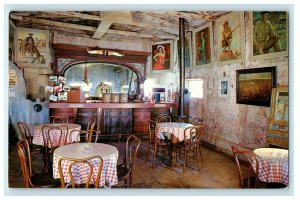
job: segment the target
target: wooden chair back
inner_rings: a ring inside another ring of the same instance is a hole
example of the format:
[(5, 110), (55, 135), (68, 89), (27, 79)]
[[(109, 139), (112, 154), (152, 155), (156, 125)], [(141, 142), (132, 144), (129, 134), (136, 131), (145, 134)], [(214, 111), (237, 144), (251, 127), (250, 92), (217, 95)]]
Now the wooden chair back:
[[(69, 144), (72, 143), (79, 143), (86, 142), (88, 143), (93, 142), (97, 143), (99, 135), (100, 135), (100, 131), (93, 130), (91, 131), (72, 130), (68, 135), (67, 138), (68, 138), (67, 140)], [(73, 138), (75, 138), (74, 134), (79, 136), (79, 141), (74, 140)]]
[(26, 139), (28, 141), (29, 145), (32, 145), (32, 138), (30, 129), (28, 125), (24, 122), (20, 122), (22, 121), (18, 122), (17, 123), (17, 124), (19, 131), (21, 135), (21, 139)]
[[(80, 159), (63, 158), (59, 159), (58, 163), (58, 167), (60, 176), (61, 184), (61, 188), (65, 188), (65, 180), (62, 168), (62, 162), (65, 161), (71, 161), (71, 163), (68, 168), (68, 172), (67, 172), (70, 178), (72, 184), (72, 188), (80, 187), (80, 185), (76, 183), (76, 177), (85, 178), (86, 178), (85, 183), (85, 188), (89, 188), (92, 184), (96, 189), (97, 187), (98, 189), (100, 180), (103, 167), (103, 159), (99, 156), (95, 156), (91, 157)], [(99, 160), (99, 166), (96, 178), (95, 180), (91, 182), (91, 180), (94, 170), (92, 163), (96, 161), (94, 160)], [(81, 176), (81, 175), (78, 170), (78, 169), (82, 168), (88, 168), (88, 171), (87, 176)], [(74, 174), (74, 172), (78, 172), (78, 174)], [(79, 167), (77, 166), (82, 165)], [(84, 167), (81, 166), (83, 165)]]
[(155, 137), (156, 129), (157, 122), (153, 120), (148, 120), (149, 122), (148, 126), (149, 132), (149, 139), (150, 143), (153, 143), (155, 141)]
[(21, 139), (17, 144), (17, 150), (21, 166), (22, 173), (23, 177), (23, 181), (26, 188), (34, 187), (34, 186), (31, 181), (32, 173), (32, 163), (30, 151), (28, 141), (25, 139)]
[(184, 145), (187, 147), (193, 147), (200, 146), (201, 140), (201, 138), (204, 132), (204, 127), (202, 126), (192, 126), (185, 128), (184, 133)]
[(61, 117), (57, 116), (50, 116), (49, 119), (49, 123), (68, 123), (68, 118)]
[[(231, 146), (232, 152), (233, 152), (233, 156), (235, 160), (237, 167), (238, 170), (239, 184), (241, 188), (245, 188), (247, 183), (247, 187), (249, 188), (253, 185), (251, 182), (251, 177), (254, 172), (254, 187), (257, 188), (259, 184), (258, 174), (259, 166), (258, 161), (256, 156), (253, 152), (249, 151), (240, 150), (234, 146)], [(247, 174), (245, 178), (243, 171), (242, 173), (242, 171), (240, 163), (241, 159), (242, 160), (247, 163)], [(252, 166), (253, 161), (254, 162), (256, 163), (255, 168), (256, 168), (255, 173)], [(246, 183), (245, 181), (246, 179)]]
[(86, 142), (90, 143), (91, 142), (97, 143), (98, 139), (98, 135), (101, 133), (95, 130), (91, 130), (86, 133), (86, 137), (84, 138), (86, 138)]
[(93, 131), (95, 126), (95, 120), (94, 119), (90, 119), (88, 122), (87, 127), (87, 131)]
[(156, 121), (157, 123), (164, 122), (171, 122), (171, 117), (169, 116), (165, 116), (161, 115), (163, 116), (157, 116)]
[(203, 125), (203, 119), (197, 118), (198, 117), (194, 118), (193, 118), (191, 123), (194, 125)]
[(127, 139), (126, 144), (125, 161), (125, 165), (128, 170), (128, 174), (131, 173), (136, 160), (140, 144), (141, 144), (141, 139), (137, 137), (134, 135), (130, 135)]

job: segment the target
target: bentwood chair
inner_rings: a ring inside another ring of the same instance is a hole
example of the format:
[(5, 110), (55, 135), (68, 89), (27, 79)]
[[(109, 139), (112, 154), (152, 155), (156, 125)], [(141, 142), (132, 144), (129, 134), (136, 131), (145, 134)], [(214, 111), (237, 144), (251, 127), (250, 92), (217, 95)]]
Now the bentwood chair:
[[(63, 158), (59, 159), (58, 163), (59, 175), (60, 173), (61, 188), (69, 187), (69, 183), (65, 184), (65, 177), (67, 173), (70, 179), (70, 183), (72, 184), (72, 188), (98, 188), (100, 180), (103, 167), (103, 159), (99, 156), (94, 156), (92, 157), (91, 157), (80, 159)], [(63, 172), (64, 167), (63, 166), (64, 162), (68, 162), (70, 163), (67, 169), (67, 171)], [(99, 166), (95, 167), (99, 162)]]
[(50, 116), (49, 119), (49, 123), (68, 123), (68, 118), (61, 117), (57, 116)]
[[(239, 184), (240, 188), (255, 188), (259, 187), (259, 183), (258, 174), (259, 166), (258, 161), (256, 156), (253, 152), (249, 151), (240, 150), (234, 146), (231, 146), (231, 147), (233, 154), (237, 167), (238, 172)], [(247, 167), (246, 170), (247, 171), (243, 170), (242, 171), (241, 162), (245, 163)], [(253, 169), (253, 163), (255, 163), (255, 172)]]
[(192, 126), (190, 127), (185, 128), (184, 133), (184, 139), (183, 143), (179, 143), (177, 146), (177, 148), (178, 154), (181, 149), (185, 150), (184, 151), (184, 155), (183, 172), (185, 172), (185, 168), (187, 167), (188, 161), (193, 158), (197, 163), (198, 171), (200, 171), (199, 158), (202, 163), (203, 159), (201, 147), (201, 139), (204, 132), (204, 127), (202, 126)]
[(34, 155), (40, 156), (42, 149), (43, 149), (41, 145), (36, 145), (32, 143), (33, 137), (31, 134), (31, 131), (28, 125), (24, 122), (17, 122), (17, 124), (19, 131), (21, 135), (21, 139), (26, 139), (28, 142), (31, 153), (31, 156), (36, 156)]
[(17, 150), (21, 166), (22, 173), (23, 177), (23, 181), (26, 188), (37, 188), (35, 187), (44, 188), (48, 188), (58, 187), (61, 181), (57, 179), (53, 179), (53, 177), (52, 173), (42, 173), (36, 174), (38, 173), (33, 173), (33, 167), (32, 163), (30, 150), (28, 141), (25, 139), (21, 139), (17, 144)]
[(149, 158), (151, 149), (153, 150), (152, 169), (154, 166), (154, 164), (157, 157), (158, 152), (162, 152), (165, 157), (166, 152), (170, 151), (169, 150), (169, 143), (164, 139), (159, 138), (158, 135), (157, 133), (156, 135), (156, 128), (157, 124), (155, 121), (151, 120), (149, 120), (149, 125), (148, 123), (149, 131), (149, 140), (147, 158), (146, 156), (145, 164), (146, 164)]
[(171, 117), (166, 115), (160, 115), (156, 117), (156, 121), (157, 123), (164, 122), (171, 122)]
[[(100, 131), (95, 131), (95, 130), (87, 132), (87, 131), (76, 130), (72, 130), (68, 135), (68, 143), (79, 143), (88, 142), (86, 143), (95, 142), (95, 144), (98, 140), (98, 136), (100, 135)], [(74, 140), (76, 134), (78, 138), (79, 136), (79, 140), (78, 141)]]
[(191, 123), (194, 125), (203, 125), (203, 119), (197, 118), (198, 117), (194, 118), (193, 118)]
[[(59, 126), (61, 127), (56, 126), (46, 125), (41, 128), (42, 133), (44, 148), (44, 171), (47, 172), (52, 166), (52, 161), (54, 150), (58, 147), (67, 144), (68, 127), (66, 126)], [(66, 129), (66, 133), (64, 134), (62, 130), (64, 129), (62, 128)]]
[(126, 143), (125, 156), (125, 157), (122, 163), (119, 165), (117, 167), (118, 181), (120, 182), (124, 182), (124, 186), (125, 188), (130, 187), (128, 188), (132, 187), (133, 179), (134, 166), (137, 156), (139, 148), (141, 141), (142, 140), (133, 135), (130, 135), (127, 139)]
[[(81, 131), (80, 138), (81, 136), (80, 140), (82, 141), (84, 139), (87, 143), (89, 139), (89, 138), (88, 139), (89, 135), (94, 135), (94, 133), (97, 137), (98, 133), (97, 135), (98, 132), (94, 130), (95, 124), (95, 120), (93, 119), (91, 119), (88, 121), (87, 128), (86, 130), (81, 130), (80, 133)], [(95, 141), (96, 143), (98, 138), (98, 136)], [(92, 137), (90, 138), (91, 140), (92, 138)], [(84, 138), (82, 138), (83, 136)]]

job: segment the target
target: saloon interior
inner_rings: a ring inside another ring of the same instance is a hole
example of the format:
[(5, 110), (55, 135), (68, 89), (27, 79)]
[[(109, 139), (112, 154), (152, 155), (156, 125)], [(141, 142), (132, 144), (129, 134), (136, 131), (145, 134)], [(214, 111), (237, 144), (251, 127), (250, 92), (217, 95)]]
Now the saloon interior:
[(289, 69), (288, 35), (289, 13), (284, 9), (280, 11), (249, 10), (241, 11), (167, 10), (98, 11), (94, 9), (83, 11), (73, 10), (30, 11), (10, 10), (9, 15), (9, 89), (8, 178), (7, 183), (9, 188), (53, 188), (92, 187), (101, 190), (120, 188), (168, 189), (173, 188), (213, 189), (272, 188), (276, 194), (285, 194), (291, 186), (289, 176), (289, 101), (288, 97)]

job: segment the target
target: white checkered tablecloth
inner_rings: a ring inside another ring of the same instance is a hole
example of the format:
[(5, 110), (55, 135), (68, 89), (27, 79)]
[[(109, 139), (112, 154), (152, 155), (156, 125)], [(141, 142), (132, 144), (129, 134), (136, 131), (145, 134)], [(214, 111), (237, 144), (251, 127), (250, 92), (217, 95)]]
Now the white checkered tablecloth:
[[(58, 164), (59, 159), (65, 157), (75, 159), (81, 159), (96, 156), (100, 156), (103, 160), (103, 167), (99, 185), (99, 187), (103, 186), (105, 183), (109, 183), (110, 186), (114, 185), (118, 183), (117, 168), (118, 152), (117, 148), (111, 145), (99, 143), (76, 143), (70, 144), (57, 148), (54, 152), (53, 161), (53, 178), (60, 178)], [(75, 178), (75, 184), (84, 184), (89, 171), (86, 170), (90, 169), (84, 164), (78, 164), (78, 167), (74, 168), (73, 166), (73, 174), (79, 174)], [(70, 183), (70, 178), (68, 172), (68, 168), (71, 161), (62, 161), (62, 166), (64, 177), (65, 183)], [(93, 166), (93, 172), (91, 182), (92, 184), (96, 180), (99, 166), (99, 159), (94, 159), (90, 161)]]
[[(69, 133), (73, 130), (80, 130), (81, 128), (82, 127), (78, 124), (60, 123), (56, 123), (58, 124), (44, 124), (38, 125), (34, 127), (33, 144), (40, 145), (44, 145), (42, 131), (42, 127), (46, 125), (48, 126), (52, 126), (61, 128), (63, 133), (63, 136), (61, 140), (61, 144), (58, 144), (59, 140), (59, 136), (60, 131), (58, 130), (53, 130), (50, 135), (52, 146), (62, 146), (65, 140), (66, 134), (66, 126), (68, 127), (68, 131)], [(68, 137), (67, 142), (67, 143), (71, 143), (71, 141), (78, 141), (80, 140), (78, 132), (75, 133), (77, 134), (72, 134), (71, 136), (71, 140), (70, 142)], [(49, 142), (49, 146), (50, 148), (50, 144)], [(44, 135), (47, 136), (47, 134)]]
[[(158, 136), (160, 139), (164, 139), (161, 133), (169, 139), (171, 139), (171, 135), (174, 135), (180, 142), (184, 140), (184, 132), (185, 128), (192, 126), (194, 125), (186, 123), (170, 122), (164, 122), (162, 123), (158, 123), (156, 129), (157, 127), (157, 129), (156, 133), (160, 135)], [(190, 134), (187, 134), (188, 138)]]
[[(288, 186), (288, 150), (275, 148), (258, 148), (253, 151), (257, 156), (257, 157), (259, 164), (259, 171), (258, 176), (261, 181), (266, 182), (273, 182), (282, 183)], [(252, 164), (253, 169), (255, 170), (256, 163), (254, 161)]]

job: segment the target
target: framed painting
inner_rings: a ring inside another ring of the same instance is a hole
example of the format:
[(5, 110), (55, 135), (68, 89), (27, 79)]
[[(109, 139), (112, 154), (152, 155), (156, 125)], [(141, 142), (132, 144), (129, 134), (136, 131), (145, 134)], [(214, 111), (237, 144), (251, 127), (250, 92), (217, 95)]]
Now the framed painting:
[(224, 79), (220, 80), (219, 84), (219, 88), (218, 93), (219, 97), (228, 97), (229, 95), (229, 89), (230, 91), (229, 83), (229, 79)]
[(14, 50), (14, 42), (15, 28), (16, 28), (12, 21), (10, 19), (9, 24), (9, 61), (14, 62), (14, 56), (13, 58)]
[(255, 11), (249, 13), (250, 27), (250, 56), (251, 60), (259, 60), (272, 58), (286, 56), (289, 54), (287, 53), (288, 47), (288, 16), (287, 12), (271, 11)]
[(49, 57), (49, 32), (47, 31), (34, 29), (16, 28), (15, 35), (15, 61), (19, 67), (47, 67), (50, 58)]
[[(184, 44), (185, 52), (185, 67), (188, 68), (192, 66), (192, 50), (191, 43), (192, 45), (191, 40), (191, 32), (189, 32), (186, 34), (185, 41), (185, 46)], [(180, 62), (180, 58), (179, 60), (181, 54), (179, 46), (179, 40), (177, 40), (177, 50), (178, 54), (177, 55), (178, 59), (178, 63)]]
[(271, 97), (272, 93), (272, 88), (276, 87), (276, 67), (267, 67), (263, 68), (248, 69), (240, 70), (236, 70), (236, 95), (237, 103), (244, 104), (264, 106), (270, 106)]
[(215, 36), (217, 44), (216, 46), (217, 50), (217, 62), (220, 64), (226, 64), (239, 63), (243, 62), (244, 58), (244, 43), (245, 39), (244, 32), (244, 12), (234, 12), (219, 18), (216, 22), (216, 36)]
[(153, 44), (151, 50), (151, 72), (155, 73), (156, 72), (167, 71), (171, 71), (171, 68), (173, 64), (173, 59), (172, 61), (173, 55), (173, 51), (172, 53), (173, 47), (173, 41), (163, 41), (165, 42), (161, 42)]
[(214, 58), (213, 43), (213, 37), (212, 24), (211, 22), (198, 28), (193, 31), (194, 47), (194, 62), (195, 66), (200, 66), (204, 67), (207, 66), (211, 66), (213, 63)]

